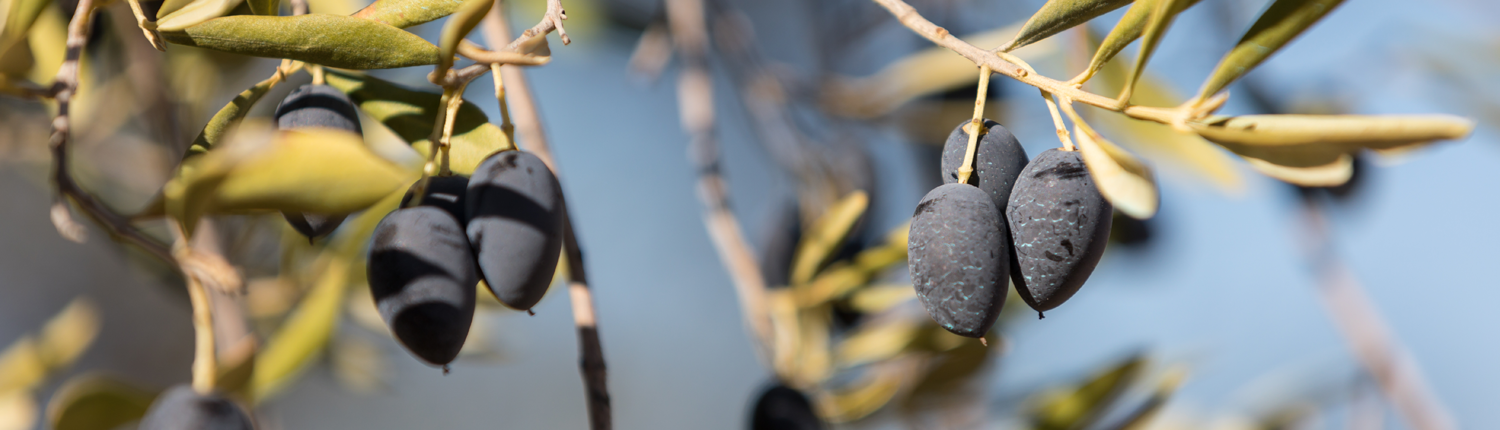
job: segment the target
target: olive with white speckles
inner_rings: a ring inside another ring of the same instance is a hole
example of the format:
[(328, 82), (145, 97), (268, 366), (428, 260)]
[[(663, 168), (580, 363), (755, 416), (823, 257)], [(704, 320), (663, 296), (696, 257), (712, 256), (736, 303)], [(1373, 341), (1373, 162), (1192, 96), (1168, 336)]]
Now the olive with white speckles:
[[(990, 196), (997, 208), (1005, 208), (1018, 175), (1027, 165), (1028, 157), (1024, 149), (1012, 133), (995, 121), (984, 120), (986, 131), (977, 142), (973, 170), (969, 183), (978, 187)], [(968, 145), (969, 134), (963, 129), (971, 120), (965, 120), (951, 132), (944, 146), (941, 161), (942, 180), (944, 184), (956, 183), (958, 176), (957, 171), (964, 161)]]
[(1005, 213), (1013, 239), (1015, 255), (1012, 279), (1021, 298), (1038, 313), (1057, 307), (1075, 294), (1087, 279), (1103, 254), (1111, 226), (1112, 206), (1100, 193), (1078, 152), (1053, 149), (1041, 153), (1022, 173), (1014, 188)]
[(908, 247), (910, 272), (917, 295), (931, 317), (941, 326), (958, 335), (977, 338), (982, 337), (997, 319), (1007, 294), (1006, 276), (1011, 262), (1005, 224), (1001, 220), (999, 210), (985, 192), (972, 185), (954, 183), (940, 186), (929, 192), (919, 203), (911, 223)]

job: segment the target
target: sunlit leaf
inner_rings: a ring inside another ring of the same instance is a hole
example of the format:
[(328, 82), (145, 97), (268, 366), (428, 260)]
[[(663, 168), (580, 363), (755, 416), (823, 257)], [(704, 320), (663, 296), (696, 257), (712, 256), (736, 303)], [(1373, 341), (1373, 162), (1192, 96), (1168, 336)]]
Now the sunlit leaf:
[(139, 419), (143, 416), (156, 396), (156, 392), (140, 388), (103, 374), (87, 374), (68, 379), (53, 396), (47, 407), (47, 416), (50, 428), (56, 430), (110, 430)]
[(442, 69), (446, 69), (452, 66), (453, 59), (460, 43), (484, 18), (494, 4), (494, 0), (465, 0), (445, 24), (440, 35), (440, 52), (439, 63)]
[(350, 221), (336, 234), (320, 276), (314, 287), (271, 338), (256, 359), (251, 391), (258, 402), (276, 394), (295, 378), (324, 348), (337, 326), (340, 310), (348, 285), (350, 267), (378, 222), (399, 205), (404, 189), (391, 194)]
[(791, 275), (791, 283), (795, 285), (802, 284), (810, 280), (817, 271), (843, 244), (850, 232), (862, 217), (868, 205), (868, 196), (862, 191), (856, 190), (833, 204), (827, 210), (811, 227), (803, 236), (797, 248)]
[(460, 0), (379, 0), (357, 12), (352, 16), (377, 21), (398, 28), (405, 28), (440, 19), (454, 13), (464, 1)]
[[(886, 243), (882, 246), (863, 250), (850, 261), (835, 262), (816, 276), (812, 281), (793, 287), (799, 307), (812, 307), (842, 296), (865, 284), (880, 271), (906, 261), (907, 255), (906, 231), (893, 231), (888, 235)], [(904, 225), (898, 228), (910, 228)]]
[(0, 5), (8, 5), (8, 11), (0, 15), (5, 18), (0, 24), (4, 31), (0, 35), (0, 41), (14, 41), (26, 35), (42, 12), (46, 5), (51, 2), (44, 0), (11, 0)]
[(43, 327), (38, 338), (38, 352), (43, 360), (50, 368), (57, 369), (71, 365), (91, 345), (98, 333), (101, 324), (97, 309), (92, 302), (84, 298), (79, 298), (72, 301)]
[(1134, 0), (1048, 0), (1041, 9), (1029, 18), (1014, 39), (1000, 50), (1005, 52), (1030, 44), (1089, 21), (1099, 16), (1129, 4)]
[(46, 377), (48, 370), (46, 363), (42, 360), (36, 340), (31, 337), (22, 337), (10, 345), (0, 356), (0, 394), (16, 391), (28, 390), (40, 382)]
[(189, 27), (177, 29), (159, 28), (167, 42), (239, 54), (271, 58), (284, 58), (333, 67), (356, 69), (382, 69), (437, 64), (440, 56), (438, 48), (414, 34), (375, 21), (339, 15), (310, 14), (298, 16), (275, 17), (247, 15), (216, 18)]
[(850, 386), (829, 390), (817, 396), (816, 405), (819, 411), (819, 415), (833, 423), (842, 423), (857, 420), (867, 416), (889, 403), (900, 390), (906, 375), (912, 369), (904, 363), (884, 363), (879, 367), (868, 372)]
[(1128, 358), (1089, 378), (1087, 382), (1075, 387), (1051, 391), (1043, 394), (1027, 410), (1026, 414), (1036, 429), (1043, 430), (1062, 430), (1084, 428), (1102, 416), (1106, 411), (1137, 378), (1147, 363), (1144, 357), (1137, 355)]
[(1123, 213), (1137, 219), (1147, 219), (1155, 214), (1159, 203), (1159, 193), (1153, 172), (1141, 161), (1096, 133), (1084, 123), (1080, 121), (1075, 123), (1075, 135), (1079, 151), (1096, 185), (1102, 194), (1117, 209)]
[[(44, 2), (41, 11), (35, 18), (24, 40), (29, 46), (34, 58), (34, 63), (27, 78), (34, 82), (50, 82), (55, 76), (65, 58), (68, 20), (63, 15), (56, 2)], [(89, 75), (85, 74), (79, 78), (87, 81)]]
[[(1186, 370), (1179, 368), (1175, 368), (1170, 370), (1160, 379), (1148, 398), (1133, 409), (1116, 423), (1105, 428), (1125, 430), (1136, 430), (1149, 428), (1152, 420), (1165, 405), (1186, 377)], [(1278, 426), (1267, 426), (1266, 428), (1283, 428)]]
[(916, 298), (915, 289), (910, 285), (878, 285), (859, 289), (850, 296), (849, 304), (852, 309), (863, 313), (880, 313), (897, 305)]
[(910, 318), (885, 318), (880, 320), (862, 324), (837, 344), (835, 359), (838, 367), (846, 369), (869, 363), (888, 359), (900, 353), (908, 347), (921, 331), (921, 321)]
[[(383, 124), (409, 143), (420, 153), (426, 155), (430, 147), (429, 139), (439, 110), (442, 95), (414, 90), (370, 76), (329, 70), (327, 76), (327, 83), (348, 95), (364, 112)], [(449, 153), (451, 170), (460, 175), (469, 175), (485, 157), (499, 150), (512, 147), (504, 133), (496, 126), (490, 123), (481, 109), (466, 100), (456, 115)]]
[[(1087, 70), (1081, 75), (1086, 78), (1099, 71), (1103, 66), (1130, 44), (1141, 37), (1153, 9), (1160, 0), (1141, 0), (1133, 3), (1120, 20), (1102, 42), (1092, 58)], [(1189, 8), (1200, 0), (1188, 0), (1184, 8)]]
[(1308, 166), (1296, 166), (1305, 163), (1300, 161), (1295, 157), (1272, 158), (1273, 161), (1246, 155), (1242, 155), (1249, 165), (1257, 171), (1267, 176), (1293, 184), (1312, 187), (1324, 187), (1335, 186), (1346, 183), (1352, 176), (1354, 165), (1353, 157), (1348, 154), (1342, 154), (1327, 164)]
[(1424, 146), (1439, 140), (1462, 139), (1472, 131), (1473, 122), (1449, 115), (1401, 115), (1379, 116), (1347, 115), (1249, 115), (1233, 117), (1215, 116), (1200, 122), (1191, 122), (1187, 125), (1200, 135), (1250, 160), (1253, 167), (1274, 177), (1301, 185), (1316, 186), (1337, 185), (1348, 179), (1352, 161), (1348, 156), (1362, 149), (1385, 150)]
[(29, 390), (14, 390), (7, 392), (0, 392), (0, 430), (30, 430), (34, 428), (37, 419), (39, 407)]
[(1128, 102), (1131, 94), (1146, 65), (1158, 44), (1165, 35), (1176, 15), (1191, 5), (1191, 0), (1140, 0), (1144, 2), (1151, 2), (1152, 7), (1142, 34), (1142, 38), (1137, 60), (1132, 71), (1127, 77), (1126, 83), (1122, 89), (1120, 99)]
[[(193, 0), (192, 2), (168, 14), (160, 16), (157, 22), (159, 30), (163, 32), (176, 31), (227, 15), (246, 0)], [(251, 8), (255, 7), (252, 1)]]
[(905, 403), (909, 407), (915, 407), (923, 401), (942, 401), (954, 395), (967, 395), (961, 388), (984, 380), (975, 376), (984, 367), (1002, 339), (993, 331), (986, 335), (990, 346), (983, 344), (972, 339), (958, 336), (941, 329), (928, 332), (959, 341), (958, 345), (937, 355), (914, 385)]
[(1235, 46), (1221, 60), (1199, 91), (1198, 100), (1206, 100), (1257, 66), (1342, 3), (1344, 0), (1276, 0), (1261, 15)]

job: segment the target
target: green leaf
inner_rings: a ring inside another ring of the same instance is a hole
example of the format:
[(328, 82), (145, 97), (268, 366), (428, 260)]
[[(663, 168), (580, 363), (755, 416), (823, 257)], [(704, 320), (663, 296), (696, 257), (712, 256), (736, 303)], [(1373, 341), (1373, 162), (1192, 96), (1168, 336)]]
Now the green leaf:
[(1230, 52), (1224, 56), (1201, 88), (1197, 100), (1207, 99), (1254, 68), (1342, 3), (1344, 0), (1276, 0), (1257, 20)]
[(218, 145), (229, 128), (239, 122), (259, 100), (263, 96), (281, 80), (273, 78), (261, 82), (241, 92), (211, 118), (190, 146), (189, 153), (202, 153)]
[(1089, 21), (1099, 16), (1124, 6), (1134, 0), (1048, 0), (1037, 13), (1031, 16), (1013, 40), (1000, 50), (1007, 52), (1030, 44)]
[(31, 390), (53, 372), (71, 365), (83, 353), (96, 337), (100, 326), (98, 311), (89, 300), (78, 297), (45, 324), (36, 336), (26, 336), (16, 341), (0, 355), (0, 394), (16, 390)]
[(1146, 361), (1144, 357), (1137, 355), (1128, 358), (1093, 376), (1085, 383), (1079, 386), (1044, 393), (1025, 413), (1037, 430), (1063, 430), (1085, 428), (1091, 423), (1101, 417), (1104, 413), (1137, 378), (1145, 366)]
[(1249, 115), (1233, 117), (1215, 116), (1200, 122), (1189, 122), (1188, 126), (1201, 136), (1242, 156), (1261, 160), (1274, 165), (1296, 168), (1320, 168), (1325, 180), (1338, 177), (1337, 172), (1348, 164), (1343, 158), (1361, 149), (1386, 150), (1423, 146), (1438, 140), (1462, 139), (1472, 131), (1473, 122), (1463, 118), (1446, 115), (1402, 115), (1380, 116), (1344, 115)]
[(275, 16), (279, 15), (279, 0), (246, 0), (252, 13), (256, 15)]
[(1078, 149), (1100, 193), (1117, 209), (1127, 215), (1137, 219), (1148, 219), (1156, 213), (1159, 202), (1159, 193), (1153, 172), (1139, 159), (1105, 139), (1086, 124), (1075, 117), (1075, 133)]
[(490, 10), (495, 0), (466, 0), (445, 24), (440, 37), (440, 69), (447, 69), (451, 67), (455, 53), (459, 45), (464, 39), (481, 21)]
[[(1087, 70), (1081, 75), (1085, 80), (1097, 72), (1110, 60), (1131, 43), (1140, 38), (1146, 27), (1147, 22), (1158, 0), (1141, 0), (1134, 3), (1106, 37), (1092, 58)], [(1184, 8), (1190, 7), (1200, 0), (1189, 0)]]
[[(868, 119), (886, 115), (914, 99), (963, 87), (973, 88), (978, 79), (977, 67), (972, 62), (943, 47), (931, 47), (892, 62), (870, 77), (842, 77), (832, 80), (822, 102), (824, 108), (841, 116)], [(974, 46), (995, 46), (1006, 42), (1008, 37), (1018, 31), (1018, 26), (1013, 25), (960, 38)], [(1021, 56), (1042, 55), (1056, 51), (1058, 44), (1048, 39), (1028, 47)], [(942, 135), (946, 136), (951, 125), (943, 126)]]
[[(440, 108), (441, 94), (418, 91), (367, 75), (328, 70), (325, 81), (349, 96), (364, 112), (390, 129), (425, 156), (431, 145), (429, 139)], [(495, 152), (513, 147), (500, 128), (490, 123), (480, 107), (465, 100), (456, 115), (449, 153), (451, 170), (462, 175), (470, 175), (484, 158)]]
[(1128, 102), (1135, 86), (1152, 54), (1174, 19), (1176, 15), (1192, 4), (1192, 0), (1140, 0), (1144, 2), (1152, 2), (1145, 29), (1143, 31), (1139, 55), (1133, 70), (1127, 77), (1126, 82), (1118, 99), (1123, 103)]
[(48, 427), (55, 430), (110, 430), (139, 419), (145, 414), (157, 394), (152, 391), (143, 389), (102, 374), (87, 374), (69, 379), (60, 387), (47, 406)]
[(180, 30), (209, 20), (227, 15), (241, 5), (245, 0), (194, 0), (193, 2), (172, 13), (158, 18), (158, 29), (163, 32)]
[(811, 227), (799, 243), (793, 265), (790, 282), (794, 285), (806, 284), (822, 266), (844, 242), (850, 232), (861, 218), (868, 206), (868, 196), (862, 191), (856, 190), (833, 204), (827, 210)]
[(160, 28), (164, 39), (172, 43), (252, 56), (291, 59), (333, 67), (355, 69), (382, 69), (437, 64), (440, 56), (438, 49), (417, 35), (374, 21), (347, 16), (318, 14), (282, 17), (243, 15), (212, 19), (193, 26), (173, 31), (164, 26)]
[(890, 359), (908, 348), (921, 332), (922, 326), (917, 320), (910, 318), (887, 318), (860, 325), (837, 345), (835, 359), (838, 368), (846, 369), (865, 364)]
[(336, 329), (345, 295), (351, 277), (350, 270), (361, 267), (354, 263), (378, 222), (398, 207), (405, 189), (392, 193), (350, 221), (338, 234), (323, 257), (326, 262), (314, 287), (272, 337), (268, 339), (266, 346), (256, 358), (251, 385), (251, 393), (257, 402), (270, 398), (284, 388), (324, 349)]
[(8, 3), (9, 11), (4, 16), (4, 21), (0, 23), (4, 31), (0, 33), (0, 40), (16, 40), (25, 36), (50, 1), (46, 0), (12, 0)]
[(352, 15), (355, 17), (372, 20), (399, 28), (405, 28), (433, 21), (454, 14), (463, 2), (462, 0), (379, 0)]

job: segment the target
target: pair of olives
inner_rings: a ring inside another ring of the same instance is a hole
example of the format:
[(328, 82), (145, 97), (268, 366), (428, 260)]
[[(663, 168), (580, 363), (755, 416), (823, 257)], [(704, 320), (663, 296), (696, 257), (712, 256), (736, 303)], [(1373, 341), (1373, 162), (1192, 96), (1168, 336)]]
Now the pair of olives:
[(909, 235), (909, 265), (916, 292), (931, 317), (944, 328), (958, 335), (979, 338), (995, 323), (1006, 298), (1007, 276), (1025, 302), (1039, 313), (1056, 308), (1078, 291), (1100, 260), (1109, 235), (1112, 206), (1099, 192), (1078, 152), (1050, 148), (1031, 162), (1015, 137), (1000, 124), (986, 119), (984, 134), (978, 141), (969, 183), (959, 183), (957, 171), (965, 159), (969, 137), (966, 120), (953, 130), (944, 146), (941, 168), (945, 184), (927, 192), (916, 208)]
[[(430, 178), (417, 205), (410, 205), (420, 184), (414, 184), (403, 199), (401, 208), (386, 215), (374, 230), (367, 271), (370, 288), (381, 315), (399, 341), (418, 358), (430, 364), (444, 366), (458, 356), (472, 323), (476, 302), (476, 285), (482, 278), (499, 301), (514, 309), (529, 310), (544, 296), (556, 269), (561, 248), (564, 204), (560, 186), (550, 169), (536, 156), (516, 149), (494, 152), (480, 163), (472, 177), (444, 176)], [(277, 108), (275, 116), (279, 129), (324, 127), (362, 133), (356, 107), (340, 90), (324, 85), (305, 85), (290, 93)], [(290, 224), (311, 240), (328, 234), (338, 227), (347, 214), (283, 213)]]

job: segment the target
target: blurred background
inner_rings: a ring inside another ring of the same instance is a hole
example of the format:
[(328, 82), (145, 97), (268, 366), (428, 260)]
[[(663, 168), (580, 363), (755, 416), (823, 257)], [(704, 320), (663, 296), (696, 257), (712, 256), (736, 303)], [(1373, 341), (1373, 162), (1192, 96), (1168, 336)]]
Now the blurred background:
[[(1140, 359), (1134, 383), (1112, 392), (1123, 399), (1097, 420), (1125, 417), (1150, 397), (1162, 375), (1186, 374), (1146, 428), (1408, 428), (1358, 359), (1331, 313), (1318, 263), (1345, 266), (1456, 428), (1500, 428), (1500, 344), (1493, 341), (1500, 291), (1492, 273), (1500, 226), (1484, 219), (1500, 205), (1492, 189), (1500, 180), (1500, 33), (1493, 25), (1500, 8), (1493, 2), (1363, 0), (1346, 3), (1230, 90), (1232, 97), (1220, 113), (1451, 113), (1479, 123), (1472, 136), (1395, 157), (1361, 154), (1352, 183), (1333, 189), (1301, 189), (1259, 174), (1225, 150), (1204, 157), (1233, 161), (1216, 169), (1161, 149), (1171, 130), (1134, 126), (1110, 113), (1087, 108), (1102, 133), (1141, 155), (1157, 169), (1162, 190), (1160, 214), (1142, 223), (1117, 218), (1114, 240), (1083, 291), (1039, 321), (1013, 297), (979, 366), (961, 372), (962, 390), (943, 390), (940, 405), (922, 405), (922, 392), (903, 389), (894, 402), (837, 425), (841, 428), (1047, 428), (1039, 413), (1106, 370)], [(528, 70), (591, 273), (617, 428), (746, 429), (753, 401), (775, 378), (755, 353), (730, 281), (705, 230), (674, 83), (682, 65), (664, 36), (666, 10), (654, 0), (567, 0), (571, 45), (552, 44), (553, 62)], [(764, 262), (769, 283), (784, 283), (788, 236), (852, 189), (866, 190), (871, 206), (842, 255), (878, 247), (907, 220), (919, 198), (938, 183), (938, 151), (949, 130), (969, 115), (974, 94), (973, 66), (952, 54), (962, 65), (887, 69), (933, 48), (871, 1), (722, 0), (708, 2), (716, 136), (733, 210)], [(569, 300), (556, 285), (531, 315), (486, 305), (468, 345), (448, 376), (415, 360), (375, 323), (367, 292), (354, 288), (334, 339), (313, 365), (255, 411), (262, 429), (427, 428), (584, 428), (587, 423)], [(0, 401), (0, 428), (45, 428), (47, 400), (72, 376), (102, 370), (150, 390), (188, 381), (192, 351), (190, 309), (179, 277), (91, 225), (84, 245), (62, 239), (49, 222), (49, 103), (0, 98), (0, 346), (34, 333), (77, 297), (87, 297), (98, 318), (98, 334), (76, 361), (48, 376), (23, 400)], [(276, 63), (173, 45), (163, 55), (144, 42), (123, 2), (100, 13), (88, 50), (72, 162), (82, 183), (123, 213), (143, 207), (171, 175), (181, 150), (222, 103), (271, 73)], [(1268, 2), (1208, 0), (1181, 14), (1147, 69), (1156, 106), (1175, 105), (1193, 91)], [(280, 215), (217, 218), (230, 261), (243, 265), (249, 291), (241, 299), (254, 332), (267, 334), (305, 290), (278, 279)], [(925, 17), (985, 49), (1008, 40), (1043, 1), (912, 0)], [(1058, 145), (1044, 104), (1029, 87), (998, 75), (991, 82), (988, 115), (1008, 127), (1032, 155)], [(1075, 75), (1124, 8), (1016, 53), (1046, 75), (1062, 80)], [(367, 118), (367, 140), (378, 153), (410, 166), (417, 155)], [(33, 32), (34, 76), (51, 77), (62, 51)], [(840, 339), (875, 317), (834, 305), (830, 333)], [(543, 1), (508, 1), (512, 28), (524, 28), (542, 15)], [(370, 73), (427, 92), (427, 67)], [(467, 89), (468, 99), (499, 120), (491, 82), (481, 78)], [(250, 115), (266, 117), (286, 93), (309, 80), (301, 73), (272, 91)], [(32, 31), (60, 34), (70, 7), (48, 7)], [(311, 0), (312, 12), (349, 14), (365, 5), (360, 0)], [(874, 286), (908, 284), (899, 262), (870, 281)], [(442, 20), (411, 29), (435, 41)], [(874, 371), (857, 366), (828, 384)]]

